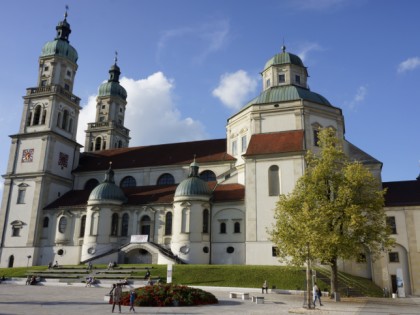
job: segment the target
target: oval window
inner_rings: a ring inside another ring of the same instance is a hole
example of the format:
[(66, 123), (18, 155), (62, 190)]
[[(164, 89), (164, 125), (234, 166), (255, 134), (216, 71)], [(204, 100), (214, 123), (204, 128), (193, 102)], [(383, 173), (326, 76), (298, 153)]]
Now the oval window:
[(227, 251), (226, 249), (227, 253), (229, 253), (230, 254), (234, 252), (234, 247), (231, 246), (227, 247)]
[(67, 218), (65, 217), (61, 217), (59, 223), (59, 225), (58, 229), (60, 233), (65, 233), (66, 228), (67, 224)]

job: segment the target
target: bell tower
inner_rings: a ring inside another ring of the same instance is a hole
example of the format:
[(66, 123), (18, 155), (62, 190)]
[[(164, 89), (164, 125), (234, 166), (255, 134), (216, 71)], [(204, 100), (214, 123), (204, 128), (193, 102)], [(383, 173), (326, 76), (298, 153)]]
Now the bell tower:
[(96, 109), (96, 118), (94, 123), (89, 123), (86, 131), (85, 150), (87, 152), (118, 148), (124, 148), (128, 147), (130, 138), (128, 129), (124, 127), (124, 121), (127, 102), (127, 91), (119, 84), (119, 77), (121, 73), (120, 69), (117, 64), (117, 54), (116, 52), (115, 60), (109, 71), (109, 77), (108, 81), (100, 85), (98, 93)]
[(0, 227), (1, 231), (0, 248), (0, 267), (31, 263), (36, 265), (39, 260), (37, 253), (42, 230), (49, 222), (42, 211), (45, 206), (73, 188), (72, 170), (77, 165), (81, 146), (76, 141), (76, 135), (80, 106), (80, 98), (73, 94), (75, 76), (78, 67), (77, 63), (78, 55), (76, 49), (69, 44), (70, 25), (67, 21), (67, 8), (63, 19), (57, 24), (55, 38), (44, 45), (39, 60), (37, 85), (27, 89), (24, 98), (23, 111), (19, 130), (17, 134), (11, 135), (11, 145), (7, 172), (3, 176), (5, 180), (3, 196), (0, 213)]

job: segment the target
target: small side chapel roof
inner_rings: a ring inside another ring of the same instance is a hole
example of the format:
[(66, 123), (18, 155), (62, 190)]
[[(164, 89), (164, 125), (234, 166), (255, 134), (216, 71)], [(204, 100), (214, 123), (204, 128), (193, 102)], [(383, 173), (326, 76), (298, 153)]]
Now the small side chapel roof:
[(252, 135), (251, 139), (244, 157), (256, 155), (267, 154), (272, 154), (292, 152), (299, 152), (304, 151), (304, 130), (295, 130), (293, 131), (288, 131), (271, 133), (257, 134)]

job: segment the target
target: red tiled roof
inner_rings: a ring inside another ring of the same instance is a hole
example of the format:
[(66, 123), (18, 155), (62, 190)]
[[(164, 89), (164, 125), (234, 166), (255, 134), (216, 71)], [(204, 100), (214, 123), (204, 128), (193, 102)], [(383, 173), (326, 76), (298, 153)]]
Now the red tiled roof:
[(264, 154), (271, 154), (304, 151), (304, 134), (303, 130), (298, 130), (296, 131), (289, 131), (272, 133), (256, 134), (252, 135), (248, 148), (244, 157), (248, 156)]
[(385, 195), (385, 206), (401, 206), (420, 205), (420, 180), (414, 180), (410, 181), (383, 182), (383, 188), (387, 188), (387, 191)]
[(166, 165), (187, 164), (192, 162), (195, 155), (197, 163), (203, 163), (225, 161), (235, 161), (233, 157), (226, 153), (226, 139), (215, 139), (211, 140), (207, 140), (188, 142), (166, 144), (107, 150), (92, 152), (86, 152), (81, 154), (79, 164), (75, 171), (76, 172), (104, 170), (109, 167), (109, 162), (112, 162), (113, 169), (120, 169)]
[[(142, 205), (154, 203), (172, 203), (177, 185), (166, 185), (164, 186), (142, 186), (123, 189), (124, 193), (127, 198), (127, 205)], [(67, 193), (55, 201), (44, 208), (45, 209), (57, 209), (63, 207), (86, 207), (91, 190), (74, 190)], [(213, 201), (216, 202), (233, 201), (244, 200), (245, 190), (243, 185), (237, 184), (228, 184), (224, 185), (218, 185), (213, 193)], [(215, 186), (216, 182), (209, 182), (208, 185), (213, 190)]]

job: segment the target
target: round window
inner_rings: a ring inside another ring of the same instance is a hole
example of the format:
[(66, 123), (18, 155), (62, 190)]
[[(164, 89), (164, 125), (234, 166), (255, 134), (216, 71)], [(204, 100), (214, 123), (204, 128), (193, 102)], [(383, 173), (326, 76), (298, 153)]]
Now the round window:
[(88, 248), (87, 252), (90, 254), (94, 254), (96, 252), (95, 248), (91, 247), (89, 248)]
[(229, 253), (230, 254), (234, 252), (234, 247), (231, 246), (227, 247), (227, 251), (226, 249), (227, 253)]
[(180, 248), (180, 252), (184, 254), (187, 254), (189, 251), (190, 250), (188, 246), (183, 246)]
[(57, 252), (58, 255), (62, 256), (64, 254), (64, 250), (63, 249), (59, 249)]
[(209, 253), (209, 247), (205, 246), (204, 248), (203, 246), (203, 252), (205, 253)]

